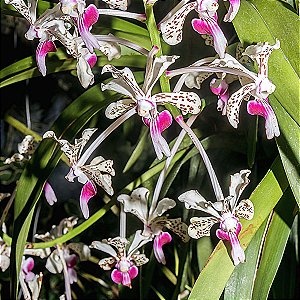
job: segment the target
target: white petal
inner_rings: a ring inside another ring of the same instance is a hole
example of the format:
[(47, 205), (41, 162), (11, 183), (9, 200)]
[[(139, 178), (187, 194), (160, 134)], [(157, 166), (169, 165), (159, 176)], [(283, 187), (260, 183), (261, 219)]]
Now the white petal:
[[(165, 56), (155, 57), (153, 61), (153, 55), (151, 55), (152, 50), (150, 52), (147, 61), (147, 63), (145, 77), (143, 88), (144, 93), (148, 96), (150, 97), (152, 88), (163, 73), (169, 66), (175, 62), (175, 60), (179, 58), (179, 56), (171, 55), (173, 56)], [(155, 46), (154, 49), (155, 51)]]
[(145, 188), (141, 187), (136, 189), (132, 191), (131, 196), (129, 196), (125, 194), (121, 194), (117, 199), (119, 202), (123, 203), (125, 212), (129, 212), (133, 214), (139, 218), (144, 224), (147, 224), (148, 212), (148, 208), (147, 203), (149, 194), (149, 190)]
[(145, 97), (144, 93), (143, 92), (138, 85), (131, 70), (127, 67), (121, 70), (119, 70), (113, 66), (111, 65), (105, 65), (102, 70), (102, 74), (108, 72), (112, 73), (112, 76), (117, 79), (112, 80), (107, 84), (103, 84), (101, 85), (102, 91), (107, 90), (111, 90), (122, 94), (130, 97), (134, 100), (137, 99), (141, 99)]
[(213, 208), (212, 203), (204, 199), (204, 197), (199, 194), (197, 190), (191, 190), (184, 193), (178, 197), (179, 201), (184, 202), (187, 209), (196, 209), (207, 213), (217, 217), (220, 217), (219, 213)]
[(63, 265), (61, 260), (59, 256), (56, 251), (53, 251), (49, 257), (48, 257), (45, 268), (46, 267), (48, 271), (54, 274), (61, 273), (63, 269)]
[(79, 57), (77, 65), (77, 74), (80, 82), (83, 87), (86, 88), (94, 83), (94, 76), (92, 72), (91, 68), (87, 61), (81, 56), (82, 57)]
[(149, 236), (146, 236), (142, 235), (142, 231), (141, 230), (137, 230), (139, 231), (136, 231), (134, 238), (132, 242), (128, 251), (128, 256), (130, 256), (135, 252), (141, 247), (152, 240), (153, 239)]
[(117, 43), (111, 42), (99, 41), (98, 39), (99, 49), (103, 54), (107, 56), (108, 60), (110, 61), (113, 59), (117, 59), (121, 57), (121, 49), (119, 45)]
[(161, 200), (160, 200), (157, 205), (154, 211), (149, 218), (149, 223), (151, 223), (152, 222), (150, 221), (159, 216), (161, 216), (168, 210), (175, 207), (176, 206), (176, 202), (173, 199), (165, 198)]
[(98, 250), (102, 251), (108, 254), (109, 254), (114, 257), (117, 258), (117, 253), (112, 246), (109, 245), (105, 242), (95, 241), (94, 240), (90, 246), (90, 248), (94, 248)]
[(232, 198), (232, 199), (230, 202), (232, 211), (234, 209), (239, 198), (241, 194), (246, 187), (249, 183), (250, 181), (248, 178), (251, 172), (250, 170), (241, 170), (240, 172), (230, 176), (231, 182), (230, 180), (229, 194)]

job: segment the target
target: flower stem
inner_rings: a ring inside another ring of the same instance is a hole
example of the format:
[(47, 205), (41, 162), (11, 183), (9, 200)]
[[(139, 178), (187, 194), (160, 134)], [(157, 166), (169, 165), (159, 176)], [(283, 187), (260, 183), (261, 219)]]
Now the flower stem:
[(80, 159), (78, 160), (77, 165), (84, 165), (85, 163), (96, 149), (112, 132), (124, 122), (137, 112), (136, 111), (135, 108), (133, 108), (121, 116), (109, 126), (106, 130), (101, 133), (98, 137), (87, 149), (82, 155)]
[[(153, 196), (149, 215), (151, 215), (155, 209), (156, 207), (159, 196), (162, 186), (167, 174), (168, 169), (172, 160), (178, 149), (186, 133), (186, 131), (182, 129), (174, 145), (171, 150), (171, 154), (168, 158), (167, 156), (166, 162), (163, 169), (160, 174), (155, 188)], [(187, 126), (191, 126), (196, 119), (198, 115), (192, 115), (187, 122)]]
[(124, 206), (121, 202), (120, 204), (121, 207), (120, 212), (120, 237), (122, 238), (126, 238), (126, 214), (124, 210)]
[(201, 143), (191, 128), (186, 124), (181, 116), (180, 116), (175, 119), (178, 124), (187, 132), (194, 144), (198, 150), (207, 169), (208, 173), (209, 174), (213, 189), (216, 196), (217, 201), (220, 201), (224, 199), (224, 197), (221, 188), (214, 170), (208, 157)]
[(64, 276), (65, 284), (65, 286), (66, 300), (70, 300), (72, 299), (71, 294), (71, 288), (70, 283), (69, 276), (65, 259), (64, 258), (64, 254), (62, 249), (60, 245), (57, 245), (57, 250), (62, 263)]

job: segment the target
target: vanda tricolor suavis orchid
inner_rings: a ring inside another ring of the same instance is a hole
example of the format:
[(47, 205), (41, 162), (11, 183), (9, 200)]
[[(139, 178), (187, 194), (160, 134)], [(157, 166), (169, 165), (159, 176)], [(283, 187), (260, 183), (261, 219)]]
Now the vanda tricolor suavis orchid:
[[(238, 76), (242, 86), (239, 90), (231, 94), (226, 104), (226, 115), (231, 125), (235, 128), (237, 128), (239, 121), (239, 114), (241, 105), (243, 100), (247, 101), (247, 110), (250, 115), (259, 115), (265, 118), (265, 125), (266, 135), (269, 140), (280, 135), (279, 127), (275, 113), (269, 103), (268, 96), (275, 91), (275, 86), (268, 77), (268, 60), (270, 55), (274, 49), (279, 49), (280, 45), (279, 39), (273, 46), (266, 42), (264, 43), (259, 43), (256, 45), (248, 46), (243, 54), (248, 56), (258, 64), (258, 72), (257, 74), (249, 70), (233, 57), (226, 53), (224, 58), (216, 59), (212, 62), (204, 66), (192, 66), (180, 69), (170, 71), (166, 71), (167, 76), (171, 77), (177, 75), (188, 73), (195, 74), (197, 72), (208, 72), (232, 74)], [(215, 94), (220, 95), (226, 93), (227, 85), (219, 83), (218, 85), (213, 84), (212, 89)], [(254, 100), (249, 100), (250, 97), (254, 97)]]
[(133, 214), (141, 220), (144, 225), (142, 236), (154, 238), (154, 243), (153, 248), (156, 259), (162, 264), (166, 264), (165, 256), (162, 247), (167, 243), (171, 242), (172, 238), (168, 232), (164, 232), (163, 229), (166, 228), (172, 231), (179, 236), (186, 243), (189, 239), (187, 232), (187, 225), (180, 220), (182, 218), (170, 219), (166, 216), (162, 216), (166, 211), (176, 206), (176, 202), (170, 198), (165, 198), (159, 201), (153, 211), (148, 208), (148, 199), (150, 191), (148, 189), (141, 187), (132, 191), (131, 195), (122, 194), (116, 199), (124, 205), (124, 211)]
[(162, 136), (162, 132), (170, 126), (172, 122), (172, 117), (169, 111), (165, 110), (161, 112), (158, 111), (157, 106), (167, 103), (173, 104), (181, 110), (183, 114), (191, 113), (196, 114), (200, 113), (201, 101), (197, 94), (190, 92), (159, 93), (154, 95), (150, 95), (155, 84), (163, 73), (178, 57), (176, 56), (168, 56), (154, 57), (158, 51), (158, 47), (154, 46), (148, 55), (144, 83), (141, 89), (138, 85), (131, 70), (127, 67), (120, 71), (110, 64), (103, 67), (102, 73), (111, 72), (115, 79), (111, 80), (108, 84), (102, 84), (102, 90), (111, 90), (123, 94), (129, 98), (120, 100), (112, 103), (108, 106), (105, 113), (108, 118), (113, 119), (123, 114), (127, 111), (135, 107), (138, 115), (142, 117), (144, 123), (150, 128), (150, 132), (155, 151), (158, 159), (162, 159), (163, 155), (170, 156), (170, 150), (166, 141)]
[[(64, 275), (66, 294), (66, 298), (71, 300), (71, 292), (70, 285), (77, 281), (77, 273), (75, 267), (79, 261), (85, 261), (89, 259), (90, 255), (90, 250), (88, 246), (80, 242), (78, 243), (72, 243), (56, 245), (56, 249), (48, 256), (46, 263), (46, 269), (53, 274), (62, 273), (62, 271)], [(78, 218), (72, 217), (63, 219), (58, 226), (53, 225), (50, 231), (44, 234), (36, 234), (35, 237), (46, 242), (50, 241), (63, 235), (68, 233), (77, 224)]]
[(81, 156), (83, 149), (96, 129), (85, 129), (82, 133), (82, 137), (79, 139), (75, 139), (74, 145), (70, 144), (67, 140), (62, 139), (58, 139), (53, 131), (47, 131), (43, 136), (43, 138), (53, 138), (61, 147), (61, 149), (67, 157), (72, 167), (66, 177), (67, 181), (74, 182), (75, 177), (84, 185), (81, 191), (80, 200), (80, 207), (85, 218), (89, 217), (88, 201), (97, 193), (96, 184), (100, 186), (110, 195), (114, 194), (112, 186), (111, 177), (115, 175), (115, 172), (113, 168), (113, 160), (106, 160), (101, 156), (96, 157), (88, 164), (82, 161)]
[(231, 176), (231, 180), (229, 190), (229, 196), (216, 202), (211, 202), (204, 199), (195, 189), (184, 193), (177, 198), (182, 202), (184, 202), (187, 209), (195, 209), (206, 213), (212, 215), (212, 217), (194, 217), (190, 219), (191, 223), (188, 229), (188, 234), (193, 238), (198, 239), (204, 236), (209, 236), (212, 226), (217, 223), (220, 223), (220, 227), (216, 232), (217, 238), (230, 241), (232, 249), (231, 253), (233, 260), (235, 266), (245, 261), (245, 255), (238, 239), (242, 226), (238, 218), (243, 218), (247, 220), (252, 220), (254, 213), (254, 207), (252, 203), (249, 199), (243, 200), (238, 204), (239, 199), (241, 194), (250, 181), (249, 181), (248, 177), (251, 171), (247, 170), (243, 170)]
[(129, 243), (127, 239), (123, 237), (110, 238), (106, 240), (92, 242), (91, 247), (99, 250), (111, 255), (111, 257), (101, 259), (99, 262), (100, 267), (105, 270), (110, 270), (114, 268), (111, 274), (111, 278), (115, 283), (130, 287), (131, 289), (131, 282), (138, 274), (138, 267), (148, 262), (149, 260), (145, 255), (138, 252), (138, 249), (150, 240), (149, 238), (141, 236), (140, 231), (137, 231), (128, 251), (125, 250)]
[[(175, 45), (181, 42), (184, 22), (187, 16), (191, 11), (195, 10), (198, 14), (199, 19), (192, 19), (192, 26), (195, 31), (202, 35), (208, 35), (212, 36), (214, 43), (214, 48), (220, 57), (224, 57), (227, 41), (221, 29), (218, 24), (218, 18), (217, 11), (219, 6), (218, 4), (218, 0), (199, 0), (192, 2), (188, 0), (183, 0), (172, 10), (167, 15), (160, 23), (159, 25), (164, 41), (171, 45)], [(225, 16), (224, 21), (231, 21), (237, 13), (239, 6), (239, 0), (233, 0), (229, 2), (231, 5), (228, 14)]]
[(48, 9), (37, 19), (36, 14), (37, 0), (29, 0), (27, 6), (23, 0), (5, 0), (5, 3), (14, 6), (17, 11), (23, 15), (30, 24), (30, 27), (25, 36), (28, 40), (39, 39), (39, 43), (36, 50), (36, 60), (39, 71), (45, 76), (47, 71), (46, 67), (45, 58), (49, 52), (56, 52), (55, 40), (58, 40), (61, 44), (65, 46), (67, 53), (77, 59), (77, 74), (81, 84), (85, 88), (94, 83), (94, 76), (91, 70), (96, 63), (97, 59), (94, 49), (100, 50), (110, 60), (121, 57), (121, 51), (118, 42), (123, 43), (132, 48), (138, 48), (138, 51), (143, 51), (137, 45), (121, 39), (116, 38), (112, 35), (105, 36), (93, 35), (90, 31), (92, 27), (97, 21), (99, 17), (99, 13), (115, 15), (134, 19), (143, 20), (143, 15), (120, 11), (120, 12), (109, 9), (99, 10), (92, 4), (87, 7), (85, 1), (78, 0), (68, 0), (62, 1), (56, 5), (52, 9)]

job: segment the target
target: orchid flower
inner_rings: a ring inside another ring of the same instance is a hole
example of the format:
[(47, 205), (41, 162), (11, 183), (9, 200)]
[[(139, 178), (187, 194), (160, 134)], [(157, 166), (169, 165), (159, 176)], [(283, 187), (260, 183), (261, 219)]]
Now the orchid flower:
[(62, 139), (58, 139), (53, 131), (47, 131), (42, 138), (52, 138), (60, 145), (62, 150), (69, 160), (71, 168), (66, 177), (67, 181), (73, 182), (76, 177), (83, 186), (80, 197), (80, 206), (83, 214), (86, 220), (89, 216), (88, 202), (97, 192), (96, 184), (100, 186), (110, 195), (114, 194), (112, 186), (111, 177), (115, 175), (115, 172), (113, 168), (113, 160), (106, 160), (101, 156), (95, 157), (90, 163), (85, 165), (80, 162), (80, 158), (83, 149), (96, 129), (87, 129), (84, 130), (80, 139), (75, 139), (75, 144), (73, 145), (66, 140)]
[(7, 158), (4, 162), (4, 164), (9, 164), (15, 162), (24, 162), (28, 161), (31, 157), (35, 150), (35, 144), (34, 137), (30, 135), (26, 135), (20, 144), (19, 142), (18, 145), (18, 153), (13, 154), (10, 158)]
[(111, 274), (111, 279), (117, 284), (121, 284), (130, 288), (131, 288), (131, 282), (138, 274), (138, 267), (148, 262), (149, 260), (145, 255), (138, 252), (138, 249), (150, 240), (148, 237), (144, 237), (141, 235), (141, 231), (137, 231), (133, 240), (127, 252), (126, 247), (129, 243), (127, 239), (120, 237), (110, 238), (106, 240), (98, 241), (93, 241), (90, 247), (97, 249), (111, 255), (110, 257), (99, 260), (99, 265), (102, 269), (106, 270), (110, 270), (114, 268)]
[(138, 115), (142, 117), (143, 122), (150, 128), (150, 132), (155, 151), (158, 159), (162, 159), (163, 155), (170, 156), (170, 150), (166, 140), (161, 136), (162, 132), (170, 126), (172, 122), (172, 117), (168, 110), (158, 112), (157, 105), (168, 103), (175, 105), (185, 114), (189, 113), (196, 114), (200, 113), (201, 103), (200, 99), (195, 93), (191, 92), (161, 93), (152, 96), (151, 92), (155, 84), (163, 73), (178, 57), (176, 56), (168, 56), (154, 57), (158, 51), (158, 47), (154, 46), (148, 56), (144, 83), (142, 89), (138, 85), (131, 70), (127, 67), (120, 71), (110, 64), (103, 67), (102, 73), (111, 72), (115, 79), (106, 84), (102, 84), (102, 90), (112, 90), (128, 97), (112, 103), (107, 107), (105, 113), (108, 118), (113, 119), (122, 115), (135, 106)]
[(32, 271), (34, 267), (34, 258), (30, 257), (26, 259), (23, 256), (23, 258), (20, 275), (19, 277), (20, 281), (21, 288), (24, 296), (24, 299), (27, 299), (38, 300), (41, 288), (42, 282), (43, 274), (37, 275), (34, 273)]
[[(223, 59), (216, 59), (208, 65), (196, 67), (192, 66), (172, 71), (166, 71), (166, 75), (170, 77), (181, 74), (197, 72), (210, 72), (231, 74), (238, 76), (242, 86), (239, 90), (231, 95), (227, 101), (226, 106), (226, 115), (231, 125), (236, 129), (239, 122), (239, 113), (243, 98), (247, 103), (247, 110), (250, 115), (259, 115), (265, 118), (265, 123), (266, 135), (268, 139), (272, 139), (275, 135), (277, 138), (280, 134), (279, 128), (276, 116), (272, 108), (269, 103), (268, 96), (275, 91), (275, 85), (268, 79), (268, 60), (270, 55), (274, 49), (279, 49), (280, 45), (279, 39), (276, 42), (273, 46), (266, 42), (247, 47), (243, 54), (248, 56), (257, 62), (258, 66), (258, 74), (251, 72), (232, 56), (226, 53)], [(225, 93), (224, 89), (221, 88), (219, 92)], [(249, 100), (250, 97), (254, 97), (254, 100)]]
[[(10, 265), (11, 246), (5, 243), (5, 242), (0, 236), (0, 269), (4, 272), (7, 270)], [(23, 254), (26, 255), (32, 255), (40, 257), (42, 259), (46, 257), (51, 253), (50, 248), (38, 249), (25, 248)], [(2, 232), (5, 233), (7, 232), (5, 223), (3, 223), (2, 226)]]
[[(78, 36), (77, 30), (75, 30), (73, 36), (69, 31), (74, 23), (72, 17), (68, 15), (64, 15), (61, 9), (62, 3), (57, 4), (53, 9), (47, 9), (37, 20), (36, 15), (36, 0), (30, 0), (27, 6), (23, 0), (6, 0), (6, 3), (14, 6), (27, 20), (31, 25), (25, 36), (28, 40), (39, 39), (39, 43), (36, 52), (36, 59), (38, 68), (42, 75), (46, 75), (46, 68), (45, 59), (48, 53), (57, 51), (54, 41), (58, 39), (66, 48), (68, 53), (77, 59), (77, 74), (82, 85), (85, 89), (94, 82), (94, 76), (91, 69), (95, 64), (97, 60), (97, 55), (93, 52), (93, 48), (98, 49), (106, 55), (109, 60), (120, 57), (120, 47), (115, 42), (105, 41), (100, 41), (93, 36), (90, 32), (90, 27), (97, 21), (99, 13), (97, 9), (94, 5), (88, 7), (76, 18), (79, 33), (81, 37)], [(83, 6), (77, 4), (77, 8), (81, 10)], [(86, 45), (88, 49), (83, 46)]]
[(188, 234), (193, 238), (198, 239), (204, 236), (209, 236), (212, 226), (217, 223), (220, 223), (219, 228), (216, 233), (216, 234), (219, 239), (231, 241), (230, 242), (232, 249), (231, 253), (233, 260), (235, 266), (245, 261), (245, 254), (239, 242), (238, 237), (242, 227), (239, 218), (243, 218), (247, 220), (252, 220), (254, 213), (254, 207), (252, 203), (249, 199), (243, 200), (238, 204), (239, 199), (241, 194), (250, 181), (248, 177), (251, 171), (247, 170), (242, 170), (239, 172), (231, 176), (231, 181), (229, 189), (229, 196), (216, 202), (211, 202), (206, 200), (195, 190), (188, 191), (179, 196), (178, 199), (182, 202), (184, 202), (187, 209), (195, 209), (211, 215), (213, 217), (194, 217), (190, 219), (191, 223), (188, 229)]
[[(64, 266), (63, 260), (66, 264), (67, 270), (69, 280), (71, 284), (77, 281), (77, 274), (75, 270), (75, 267), (79, 260), (84, 261), (88, 260), (90, 256), (90, 250), (88, 246), (82, 243), (71, 243), (59, 245), (61, 246), (50, 253), (49, 252), (48, 258), (46, 263), (46, 267), (48, 271), (54, 274), (62, 272)], [(68, 233), (77, 223), (78, 218), (70, 217), (62, 220), (58, 226), (54, 225), (50, 231), (44, 234), (36, 234), (34, 237), (47, 242), (60, 237), (64, 234)], [(60, 255), (62, 252), (62, 256)]]
[[(229, 55), (226, 55), (224, 59), (217, 60), (210, 65), (215, 66), (221, 66), (225, 68), (229, 67), (241, 71), (238, 75), (242, 84), (242, 88), (230, 96), (227, 102), (226, 109), (226, 114), (231, 125), (236, 129), (239, 122), (239, 111), (243, 99), (247, 100), (247, 110), (250, 115), (259, 115), (265, 118), (265, 126), (267, 138), (271, 140), (274, 136), (278, 137), (280, 133), (276, 117), (272, 108), (269, 103), (268, 96), (275, 91), (275, 86), (268, 78), (268, 60), (270, 55), (274, 49), (279, 49), (280, 43), (277, 39), (276, 44), (272, 46), (267, 43), (259, 43), (256, 45), (247, 47), (244, 53), (246, 55), (257, 62), (258, 66), (258, 74), (251, 72), (244, 67), (235, 59)], [(254, 97), (254, 100), (249, 100), (250, 96)]]
[[(46, 263), (46, 267), (49, 272), (55, 274), (63, 272), (65, 281), (66, 295), (68, 300), (71, 299), (71, 290), (70, 285), (77, 281), (77, 274), (75, 268), (78, 260), (85, 261), (89, 259), (90, 255), (90, 250), (88, 246), (82, 243), (71, 243), (65, 244), (56, 245), (56, 249), (48, 256)], [(78, 218), (72, 217), (63, 219), (58, 226), (53, 225), (51, 231), (44, 234), (35, 234), (35, 238), (37, 238), (46, 242), (50, 241), (54, 239), (58, 238), (67, 233), (77, 224)]]
[(168, 219), (167, 216), (162, 216), (166, 211), (176, 206), (176, 202), (174, 200), (167, 198), (160, 200), (157, 204), (153, 212), (149, 211), (148, 204), (149, 190), (142, 187), (132, 191), (131, 195), (122, 194), (116, 199), (124, 205), (124, 211), (133, 214), (141, 220), (144, 225), (144, 229), (142, 235), (154, 238), (154, 244), (153, 248), (156, 259), (162, 264), (166, 264), (164, 253), (162, 247), (165, 244), (171, 242), (172, 238), (168, 232), (164, 232), (163, 229), (165, 227), (177, 234), (186, 243), (189, 239), (187, 232), (187, 225), (181, 221), (181, 218), (172, 219)]
[(167, 43), (171, 45), (175, 45), (181, 42), (182, 38), (183, 26), (186, 18), (189, 13), (194, 10), (198, 13), (198, 19), (192, 19), (192, 26), (195, 31), (202, 35), (207, 34), (212, 36), (214, 41), (214, 48), (221, 58), (224, 57), (225, 51), (227, 45), (227, 41), (221, 29), (218, 24), (218, 20), (217, 11), (219, 6), (218, 4), (218, 0), (199, 0), (191, 2), (183, 0), (160, 22), (159, 27), (161, 31), (163, 39)]

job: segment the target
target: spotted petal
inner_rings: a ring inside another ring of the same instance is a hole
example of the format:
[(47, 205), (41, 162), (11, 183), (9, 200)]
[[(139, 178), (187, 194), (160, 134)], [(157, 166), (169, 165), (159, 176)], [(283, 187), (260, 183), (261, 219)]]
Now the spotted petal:
[(235, 128), (237, 128), (239, 121), (239, 112), (240, 108), (243, 98), (253, 90), (257, 87), (255, 83), (249, 83), (241, 88), (236, 92), (232, 94), (228, 100), (226, 108), (226, 114), (228, 118), (230, 124)]
[(196, 209), (207, 213), (212, 215), (216, 217), (220, 217), (219, 213), (217, 212), (210, 201), (205, 200), (203, 196), (199, 194), (199, 192), (195, 190), (191, 190), (182, 194), (178, 197), (179, 201), (184, 202), (186, 208), (189, 209)]
[(196, 2), (192, 2), (185, 5), (181, 8), (173, 15), (169, 18), (160, 24), (160, 28), (164, 41), (170, 45), (175, 45), (181, 42), (182, 38), (183, 26), (186, 18), (189, 13), (196, 8), (197, 4)]
[(77, 243), (69, 243), (68, 245), (68, 249), (72, 249), (79, 257), (80, 261), (86, 261), (90, 258), (91, 254), (90, 248), (86, 245), (83, 243), (79, 242)]
[(117, 260), (113, 257), (107, 257), (109, 258), (104, 258), (100, 260), (98, 264), (99, 264), (100, 267), (104, 270), (109, 270), (115, 265), (116, 261)]
[(169, 103), (179, 108), (184, 115), (188, 113), (194, 114), (198, 114), (201, 110), (201, 100), (197, 94), (193, 92), (179, 92), (175, 93), (160, 93), (153, 96), (152, 97), (157, 103), (162, 104)]
[(26, 18), (29, 23), (33, 24), (35, 20), (35, 16), (36, 15), (32, 16), (30, 9), (25, 3), (23, 0), (5, 0), (4, 2), (11, 5), (22, 15)]
[(147, 224), (148, 212), (148, 203), (147, 205), (149, 194), (149, 190), (145, 188), (141, 187), (134, 190), (132, 191), (131, 196), (124, 194), (122, 194), (116, 199), (124, 205), (124, 211), (127, 212), (134, 214), (137, 217), (145, 224)]
[(253, 115), (257, 115), (261, 116), (265, 118), (265, 125), (266, 135), (268, 139), (272, 139), (274, 137), (278, 137), (280, 134), (280, 132), (276, 116), (272, 108), (268, 102), (268, 99), (263, 99), (255, 98), (255, 100), (252, 100), (247, 103), (247, 110), (249, 114)]
[(146, 254), (133, 254), (132, 256), (131, 254), (131, 259), (133, 260), (135, 265), (138, 266), (140, 266), (147, 263), (150, 260), (144, 255)]
[(131, 70), (127, 67), (121, 70), (119, 70), (113, 66), (111, 65), (105, 65), (102, 70), (102, 74), (108, 72), (112, 73), (112, 76), (117, 79), (112, 80), (107, 84), (103, 84), (101, 85), (102, 91), (107, 90), (111, 90), (122, 94), (131, 97), (135, 102), (137, 99), (141, 99), (145, 97), (144, 93), (143, 92), (138, 85)]
[(105, 116), (110, 119), (114, 119), (122, 115), (129, 110), (135, 106), (135, 102), (130, 99), (123, 99), (116, 102), (113, 102), (109, 105), (108, 106), (105, 111)]
[(91, 136), (97, 129), (93, 128), (87, 128), (89, 129), (85, 129), (82, 133), (82, 137), (79, 139), (75, 139), (75, 141), (74, 145), (70, 144), (67, 140), (62, 139), (58, 139), (53, 131), (48, 131), (43, 135), (43, 139), (47, 138), (51, 138), (55, 140), (56, 142), (60, 144), (61, 148), (61, 149), (65, 154), (69, 160), (71, 164), (72, 165), (76, 164), (79, 158), (84, 147), (90, 138)]
[(183, 242), (188, 242), (189, 238), (188, 231), (188, 227), (185, 223), (181, 221), (181, 218), (177, 218), (175, 219), (166, 219), (165, 222), (165, 227), (167, 228), (176, 234), (181, 238)]
[(79, 168), (90, 180), (90, 181), (94, 182), (103, 188), (109, 195), (113, 195), (114, 192), (112, 187), (111, 176), (115, 176), (115, 172), (112, 166), (113, 166), (113, 161), (111, 160), (105, 160), (103, 157), (99, 156), (93, 159), (89, 165), (80, 166)]
[(232, 197), (230, 201), (231, 208), (232, 212), (236, 205), (239, 198), (243, 191), (249, 183), (250, 181), (248, 178), (251, 172), (250, 170), (241, 170), (240, 172), (230, 176), (230, 178), (229, 195)]
[(248, 199), (244, 200), (242, 200), (236, 208), (235, 211), (235, 216), (237, 216), (239, 218), (243, 218), (247, 220), (251, 220), (253, 218), (254, 214), (254, 207), (252, 202)]
[(210, 236), (210, 231), (213, 225), (219, 222), (220, 221), (216, 218), (212, 217), (194, 217), (190, 219), (190, 221), (191, 223), (188, 228), (188, 232), (189, 236), (195, 239), (198, 239), (204, 236)]
[(110, 8), (114, 9), (127, 10), (128, 4), (128, 0), (104, 0), (102, 1), (108, 4)]
[(280, 47), (280, 41), (276, 39), (276, 43), (273, 45), (269, 45), (268, 41), (264, 43), (259, 43), (255, 45), (248, 46), (243, 54), (249, 56), (252, 60), (256, 61), (259, 67), (259, 74), (260, 74), (266, 77), (268, 76), (268, 61), (269, 57), (274, 49), (279, 49)]

